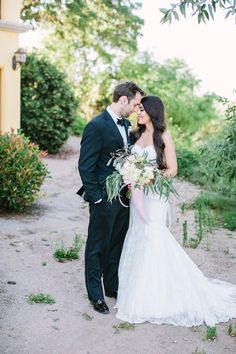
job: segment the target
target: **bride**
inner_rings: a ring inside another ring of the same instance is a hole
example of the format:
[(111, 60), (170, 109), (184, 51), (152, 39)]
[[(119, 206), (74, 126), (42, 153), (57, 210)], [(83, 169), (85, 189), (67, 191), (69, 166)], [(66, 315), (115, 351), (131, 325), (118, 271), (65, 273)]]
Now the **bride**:
[[(143, 195), (143, 209), (147, 218), (140, 217), (131, 197), (130, 214), (130, 223), (123, 248), (119, 268), (119, 285), (117, 302), (116, 306), (118, 310), (116, 315), (118, 319), (132, 323), (141, 323), (146, 321), (159, 324), (171, 324), (181, 326), (195, 326), (205, 323), (211, 327), (220, 322), (225, 322), (236, 317), (236, 285), (214, 279), (206, 278), (185, 252), (170, 232), (167, 226), (167, 219), (169, 204), (165, 199), (161, 199), (155, 194)], [(166, 175), (175, 176), (177, 172), (177, 165), (174, 145), (170, 134), (166, 129), (164, 107), (163, 102), (157, 96), (147, 96), (142, 99), (140, 110), (138, 114), (138, 129), (134, 136), (136, 141), (131, 152), (141, 154), (145, 151), (150, 159), (156, 159), (158, 168), (165, 170)]]

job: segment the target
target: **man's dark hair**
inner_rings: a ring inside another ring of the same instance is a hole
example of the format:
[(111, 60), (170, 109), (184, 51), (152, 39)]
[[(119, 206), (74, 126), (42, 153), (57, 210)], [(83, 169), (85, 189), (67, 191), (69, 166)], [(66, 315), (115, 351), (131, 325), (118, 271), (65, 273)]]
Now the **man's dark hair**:
[(117, 85), (114, 89), (113, 94), (113, 102), (118, 102), (118, 101), (121, 96), (127, 96), (128, 100), (129, 103), (131, 99), (133, 99), (137, 92), (138, 92), (143, 96), (145, 95), (144, 91), (138, 86), (133, 82), (129, 81), (128, 83), (128, 81)]

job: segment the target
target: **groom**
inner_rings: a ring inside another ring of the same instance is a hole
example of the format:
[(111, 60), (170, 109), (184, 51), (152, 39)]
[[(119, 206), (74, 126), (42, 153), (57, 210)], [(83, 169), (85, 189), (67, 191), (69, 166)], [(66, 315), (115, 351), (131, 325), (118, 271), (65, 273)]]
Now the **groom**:
[(86, 286), (89, 299), (95, 310), (103, 314), (109, 313), (109, 309), (104, 300), (103, 286), (107, 297), (117, 298), (118, 282), (118, 269), (121, 252), (129, 221), (129, 209), (122, 206), (118, 200), (113, 201), (112, 204), (107, 202), (107, 196), (105, 188), (105, 180), (114, 170), (111, 164), (107, 166), (108, 161), (111, 157), (110, 153), (122, 148), (126, 145), (130, 143), (129, 132), (130, 122), (122, 117), (127, 117), (138, 109), (142, 97), (145, 93), (134, 82), (125, 82), (116, 86), (113, 93), (113, 100), (110, 106), (103, 112), (91, 120), (85, 128), (81, 143), (79, 163), (79, 172), (84, 186), (77, 193), (82, 196), (89, 202), (89, 209), (90, 215), (85, 254), (85, 272)]

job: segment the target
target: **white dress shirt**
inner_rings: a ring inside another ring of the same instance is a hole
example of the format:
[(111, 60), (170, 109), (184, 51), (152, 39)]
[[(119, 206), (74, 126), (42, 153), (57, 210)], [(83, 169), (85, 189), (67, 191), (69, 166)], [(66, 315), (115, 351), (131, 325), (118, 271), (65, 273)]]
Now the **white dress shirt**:
[(125, 127), (118, 124), (117, 123), (117, 119), (120, 119), (120, 117), (114, 112), (110, 109), (110, 107), (109, 105), (106, 109), (107, 111), (110, 115), (114, 121), (123, 139), (124, 143), (124, 145), (127, 145), (127, 137), (125, 129)]

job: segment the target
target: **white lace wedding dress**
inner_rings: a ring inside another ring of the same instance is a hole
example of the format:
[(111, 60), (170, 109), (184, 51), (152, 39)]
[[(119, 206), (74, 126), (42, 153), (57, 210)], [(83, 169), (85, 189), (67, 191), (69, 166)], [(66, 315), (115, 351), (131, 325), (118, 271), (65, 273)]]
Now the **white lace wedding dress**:
[[(125, 240), (122, 252), (119, 269), (119, 282), (118, 297), (116, 306), (118, 319), (132, 323), (141, 323), (146, 321), (159, 324), (171, 324), (181, 326), (201, 325), (205, 322), (208, 326), (213, 326), (217, 323), (227, 321), (231, 318), (236, 318), (236, 285), (214, 279), (206, 278), (186, 253), (170, 232), (167, 226), (168, 202), (152, 194), (143, 195), (143, 210), (149, 219), (147, 223), (139, 214), (131, 199), (130, 214), (130, 225)], [(151, 160), (157, 156), (153, 145), (142, 148), (136, 144), (133, 148), (133, 152), (140, 154), (146, 151)]]

